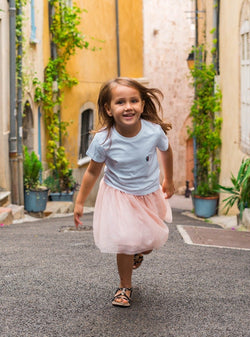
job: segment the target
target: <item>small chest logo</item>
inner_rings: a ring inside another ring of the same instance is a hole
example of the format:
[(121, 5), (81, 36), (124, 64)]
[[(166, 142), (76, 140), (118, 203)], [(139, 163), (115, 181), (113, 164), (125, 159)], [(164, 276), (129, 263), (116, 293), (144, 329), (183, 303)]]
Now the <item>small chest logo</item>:
[(149, 160), (149, 156), (147, 156), (146, 159), (147, 163)]

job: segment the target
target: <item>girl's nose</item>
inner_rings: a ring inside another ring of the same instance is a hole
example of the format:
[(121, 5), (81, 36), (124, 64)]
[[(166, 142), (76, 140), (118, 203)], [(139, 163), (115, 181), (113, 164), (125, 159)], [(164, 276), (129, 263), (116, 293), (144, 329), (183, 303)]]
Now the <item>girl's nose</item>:
[(127, 102), (125, 106), (125, 110), (130, 110), (131, 108), (131, 106), (129, 102)]

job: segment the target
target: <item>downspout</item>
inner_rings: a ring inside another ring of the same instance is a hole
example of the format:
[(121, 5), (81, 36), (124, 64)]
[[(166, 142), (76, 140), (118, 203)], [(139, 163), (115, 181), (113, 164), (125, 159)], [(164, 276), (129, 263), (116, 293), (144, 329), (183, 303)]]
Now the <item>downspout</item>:
[[(197, 50), (199, 41), (198, 26), (198, 0), (195, 0), (195, 63), (197, 60)], [(194, 176), (194, 188), (196, 191), (197, 185), (197, 147), (196, 138), (194, 135), (193, 140), (193, 145), (194, 163), (194, 168), (193, 172)], [(195, 100), (196, 98), (196, 82), (195, 85), (195, 89), (194, 87), (195, 93)], [(199, 55), (198, 56), (199, 58)]]
[(117, 76), (120, 77), (120, 48), (119, 31), (119, 0), (116, 0), (115, 3), (116, 25), (116, 38), (117, 54)]
[(216, 28), (216, 29), (213, 34), (213, 39), (216, 39), (216, 43), (215, 45), (216, 49), (216, 53), (217, 54), (213, 55), (213, 61), (216, 71), (217, 75), (221, 74), (220, 73), (219, 56), (220, 49), (219, 51), (219, 37), (220, 19), (220, 0), (214, 0), (213, 22), (213, 27)]
[[(23, 179), (23, 155), (22, 142), (23, 144), (22, 135), (22, 84), (23, 86), (22, 79), (22, 62), (23, 52), (22, 37), (23, 39), (22, 32), (22, 25), (20, 28), (21, 31), (20, 34), (17, 39), (18, 39), (18, 46), (17, 50), (18, 58), (18, 68), (17, 91), (17, 147), (18, 159), (18, 163), (19, 181), (18, 179), (19, 187), (19, 204), (24, 204), (24, 200)], [(22, 14), (22, 9), (21, 0), (19, 6), (17, 10), (17, 15), (21, 16)]]
[(11, 193), (12, 203), (18, 204), (19, 200), (18, 181), (18, 169), (17, 146), (17, 140), (16, 131), (17, 127), (16, 122), (16, 39), (16, 13), (15, 0), (9, 0), (9, 36), (10, 42), (9, 46), (10, 50), (10, 124), (9, 147), (10, 172), (11, 180)]

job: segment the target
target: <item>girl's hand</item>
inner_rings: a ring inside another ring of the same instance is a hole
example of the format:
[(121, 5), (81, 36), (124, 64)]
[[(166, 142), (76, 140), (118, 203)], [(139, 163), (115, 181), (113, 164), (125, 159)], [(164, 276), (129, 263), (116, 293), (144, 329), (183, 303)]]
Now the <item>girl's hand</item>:
[(173, 181), (169, 182), (167, 182), (164, 178), (162, 185), (162, 189), (163, 193), (165, 193), (166, 194), (165, 199), (167, 199), (171, 198), (175, 191), (175, 189)]
[(82, 220), (81, 222), (80, 218), (83, 214), (83, 206), (79, 204), (75, 204), (74, 213), (74, 221), (76, 229), (78, 229), (78, 226), (81, 225), (82, 225)]

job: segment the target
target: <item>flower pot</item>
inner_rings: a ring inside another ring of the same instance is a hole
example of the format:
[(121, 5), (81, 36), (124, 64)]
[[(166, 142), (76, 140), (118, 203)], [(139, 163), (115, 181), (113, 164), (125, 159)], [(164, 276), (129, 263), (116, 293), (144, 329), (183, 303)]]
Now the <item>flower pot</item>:
[(193, 195), (192, 197), (195, 214), (199, 217), (206, 218), (208, 218), (216, 214), (217, 210), (219, 196), (202, 197), (197, 195)]
[(48, 189), (42, 189), (40, 190), (25, 190), (24, 193), (24, 208), (29, 212), (43, 212), (46, 208), (48, 197)]
[(61, 192), (63, 193), (58, 192), (50, 193), (49, 198), (52, 201), (73, 201), (73, 197), (74, 193), (73, 191), (68, 193), (66, 192)]

